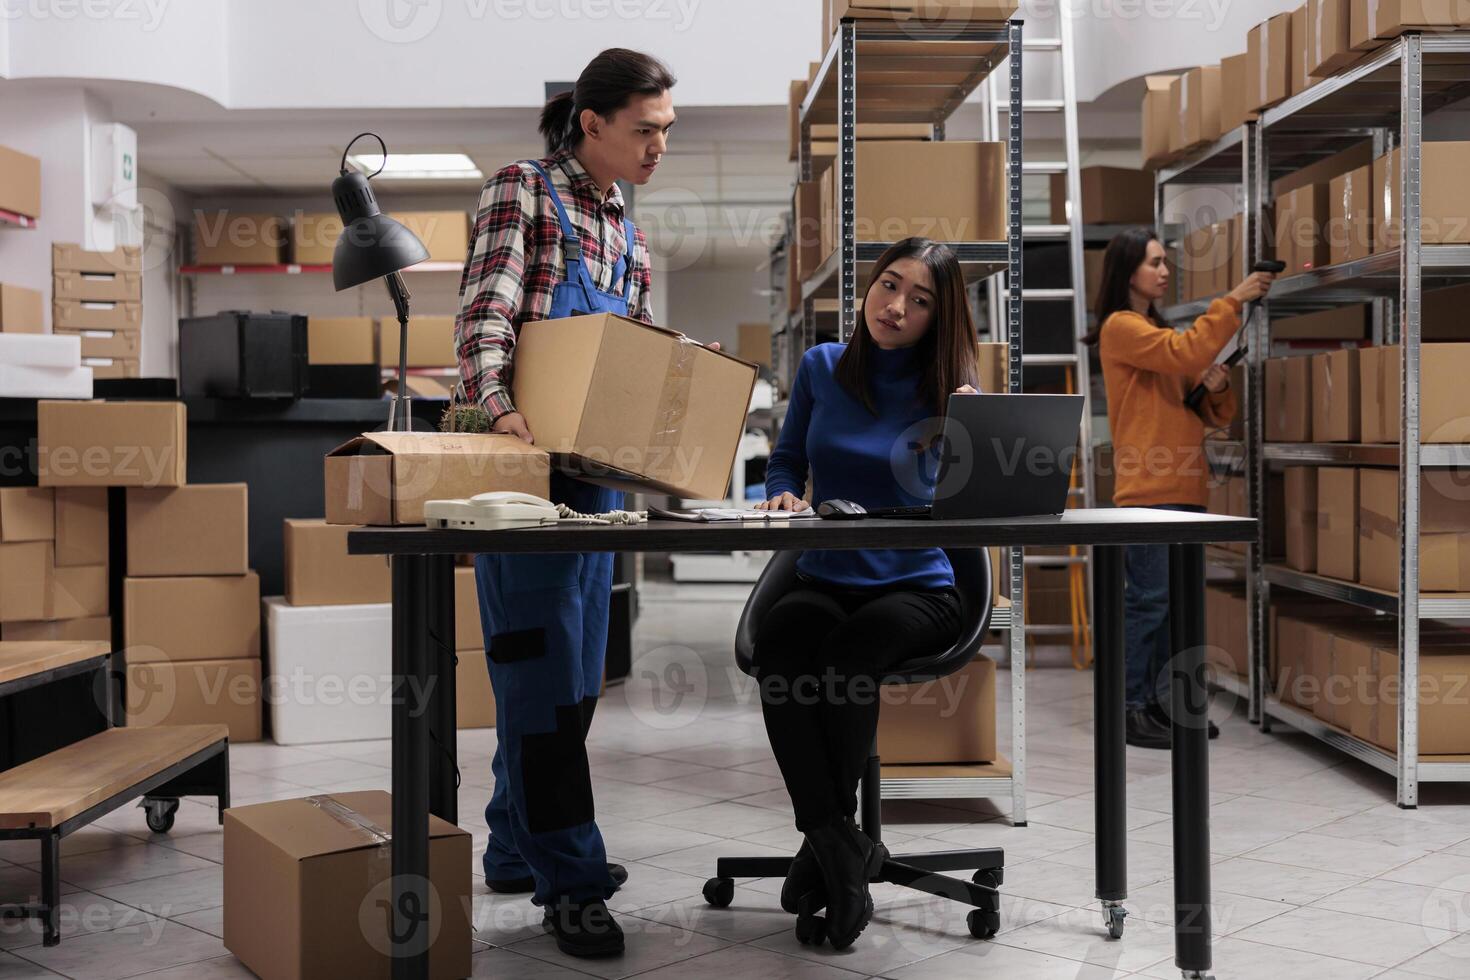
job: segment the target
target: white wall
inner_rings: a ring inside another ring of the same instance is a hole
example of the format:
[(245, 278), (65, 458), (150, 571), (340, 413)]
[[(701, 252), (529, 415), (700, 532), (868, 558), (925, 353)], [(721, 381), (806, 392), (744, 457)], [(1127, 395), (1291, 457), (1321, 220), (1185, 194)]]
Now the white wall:
[(656, 281), (661, 280), (666, 294), (655, 310), (658, 321), (705, 343), (717, 341), (733, 352), (738, 338), (737, 325), (744, 322), (769, 322), (769, 298), (757, 292), (766, 286), (765, 270), (715, 269), (699, 269), (655, 274)]

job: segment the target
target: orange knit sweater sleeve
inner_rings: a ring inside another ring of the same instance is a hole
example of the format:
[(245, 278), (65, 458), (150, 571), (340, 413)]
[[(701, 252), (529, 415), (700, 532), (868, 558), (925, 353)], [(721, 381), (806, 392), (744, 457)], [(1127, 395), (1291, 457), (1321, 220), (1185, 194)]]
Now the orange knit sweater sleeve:
[(1220, 393), (1209, 393), (1201, 405), (1203, 422), (1210, 427), (1219, 427), (1229, 425), (1236, 416), (1238, 409), (1238, 396), (1232, 385)]
[(1125, 312), (1110, 317), (1108, 341), (1111, 353), (1118, 361), (1146, 371), (1186, 377), (1192, 382), (1211, 365), (1232, 334), (1240, 327), (1241, 304), (1229, 296), (1214, 300), (1205, 314), (1198, 318), (1191, 328), (1182, 332), (1158, 327), (1141, 314)]

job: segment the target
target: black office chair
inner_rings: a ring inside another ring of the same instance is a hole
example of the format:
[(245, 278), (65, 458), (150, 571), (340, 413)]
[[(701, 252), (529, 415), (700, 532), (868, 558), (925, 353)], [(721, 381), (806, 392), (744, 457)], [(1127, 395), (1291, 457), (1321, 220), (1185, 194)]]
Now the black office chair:
[[(883, 854), (882, 868), (871, 881), (891, 883), (974, 906), (966, 921), (973, 937), (991, 939), (999, 929), (999, 887), (1003, 882), (1004, 853), (1001, 847), (890, 856), (881, 841), (880, 763), (875, 742), (860, 786), (861, 827)], [(962, 607), (961, 638), (949, 649), (896, 665), (884, 676), (888, 683), (909, 684), (944, 677), (966, 666), (977, 655), (989, 621), (992, 605), (992, 582), (989, 555), (985, 549), (945, 549), (953, 568)], [(754, 641), (762, 618), (775, 603), (797, 585), (796, 565), (800, 552), (778, 551), (758, 579), (740, 618), (734, 647), (738, 665), (748, 676), (753, 674)], [(732, 902), (736, 877), (786, 877), (792, 858), (752, 857), (722, 857), (717, 860), (717, 875), (706, 882), (703, 893), (708, 905), (725, 908)], [(822, 939), (821, 923), (805, 912), (798, 919), (796, 935), (804, 944)], [(977, 869), (970, 881), (947, 877), (935, 872)]]

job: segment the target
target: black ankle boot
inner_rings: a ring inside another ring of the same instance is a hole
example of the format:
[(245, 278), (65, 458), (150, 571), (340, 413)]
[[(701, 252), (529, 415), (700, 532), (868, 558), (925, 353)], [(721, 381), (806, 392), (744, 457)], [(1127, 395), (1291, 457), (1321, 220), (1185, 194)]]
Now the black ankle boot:
[(828, 941), (834, 950), (841, 950), (850, 946), (871, 920), (873, 909), (868, 880), (878, 870), (872, 866), (880, 857), (870, 839), (859, 829), (851, 818), (845, 818), (812, 830), (806, 834), (806, 841), (815, 855), (827, 896), (826, 933)]
[(789, 914), (798, 914), (800, 900), (809, 893), (818, 893), (813, 906), (818, 909), (826, 904), (821, 868), (809, 842), (805, 838), (793, 861), (782, 888), (780, 899), (781, 908)]

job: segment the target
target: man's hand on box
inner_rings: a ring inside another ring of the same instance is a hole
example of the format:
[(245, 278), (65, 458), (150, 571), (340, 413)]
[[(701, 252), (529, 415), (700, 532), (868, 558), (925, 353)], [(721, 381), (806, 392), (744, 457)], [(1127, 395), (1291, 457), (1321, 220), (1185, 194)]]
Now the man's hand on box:
[(529, 444), (534, 444), (534, 439), (521, 413), (517, 412), (511, 412), (500, 417), (492, 426), (492, 431), (497, 433), (514, 435)]

